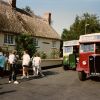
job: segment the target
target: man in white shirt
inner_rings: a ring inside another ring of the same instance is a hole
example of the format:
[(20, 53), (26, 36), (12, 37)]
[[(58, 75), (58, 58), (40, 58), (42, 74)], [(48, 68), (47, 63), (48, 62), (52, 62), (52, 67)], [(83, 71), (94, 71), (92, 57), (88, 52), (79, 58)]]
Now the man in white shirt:
[(20, 82), (16, 81), (16, 63), (17, 59), (15, 55), (16, 55), (16, 51), (14, 50), (15, 51), (11, 51), (13, 52), (9, 54), (9, 56), (8, 61), (10, 66), (8, 67), (10, 67), (9, 70), (9, 83), (11, 83), (12, 78), (14, 82), (14, 84), (18, 84)]
[(23, 52), (25, 53), (24, 54), (22, 58), (22, 62), (23, 72), (23, 76), (21, 77), (22, 79), (26, 77), (29, 78), (28, 69), (30, 61), (30, 57), (27, 50)]

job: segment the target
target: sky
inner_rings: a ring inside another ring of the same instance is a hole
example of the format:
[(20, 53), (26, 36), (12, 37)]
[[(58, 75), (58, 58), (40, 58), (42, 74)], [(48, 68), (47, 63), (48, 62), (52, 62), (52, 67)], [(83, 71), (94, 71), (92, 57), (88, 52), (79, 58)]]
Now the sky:
[(88, 12), (90, 14), (95, 14), (100, 17), (100, 0), (17, 0), (17, 7), (22, 8), (26, 8), (24, 7), (28, 6), (33, 10), (35, 14), (40, 16), (42, 17), (45, 12), (51, 12), (52, 16), (52, 22), (53, 20), (52, 27), (60, 34), (62, 33), (64, 28), (69, 29), (72, 24), (74, 23), (76, 16), (76, 15), (80, 16), (84, 15), (82, 14)]

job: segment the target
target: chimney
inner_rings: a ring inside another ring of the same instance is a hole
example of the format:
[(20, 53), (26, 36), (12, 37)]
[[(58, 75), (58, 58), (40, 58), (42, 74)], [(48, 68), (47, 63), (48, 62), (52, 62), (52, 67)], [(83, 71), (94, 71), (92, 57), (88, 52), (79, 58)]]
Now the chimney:
[(16, 8), (16, 0), (8, 0), (8, 3), (14, 8)]
[(46, 22), (50, 25), (51, 23), (51, 13), (47, 12), (49, 13), (44, 13), (43, 17)]

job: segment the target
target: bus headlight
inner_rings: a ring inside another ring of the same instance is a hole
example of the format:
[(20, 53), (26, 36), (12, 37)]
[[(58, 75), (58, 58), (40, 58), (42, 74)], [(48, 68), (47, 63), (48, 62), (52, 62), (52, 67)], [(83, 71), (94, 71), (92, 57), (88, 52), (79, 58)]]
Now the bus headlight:
[(77, 62), (79, 62), (79, 57), (76, 58)]
[(82, 64), (85, 65), (86, 65), (86, 61), (83, 61)]

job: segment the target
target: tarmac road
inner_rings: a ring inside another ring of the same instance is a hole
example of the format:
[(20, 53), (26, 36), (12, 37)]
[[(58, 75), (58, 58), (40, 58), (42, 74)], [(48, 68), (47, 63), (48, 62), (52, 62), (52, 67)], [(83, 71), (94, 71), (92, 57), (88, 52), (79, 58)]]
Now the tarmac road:
[(20, 83), (21, 84), (16, 85), (12, 83), (10, 84), (8, 84), (8, 79), (6, 78), (0, 79), (0, 100), (100, 100), (100, 81), (93, 80), (89, 79), (83, 82), (81, 82), (78, 78), (77, 72), (69, 70), (70, 71), (65, 71), (60, 67), (56, 68), (54, 68), (46, 70), (43, 70), (43, 72), (45, 75), (46, 76), (42, 78), (32, 77), (32, 76), (28, 79), (21, 80), (19, 76), (18, 79)]

